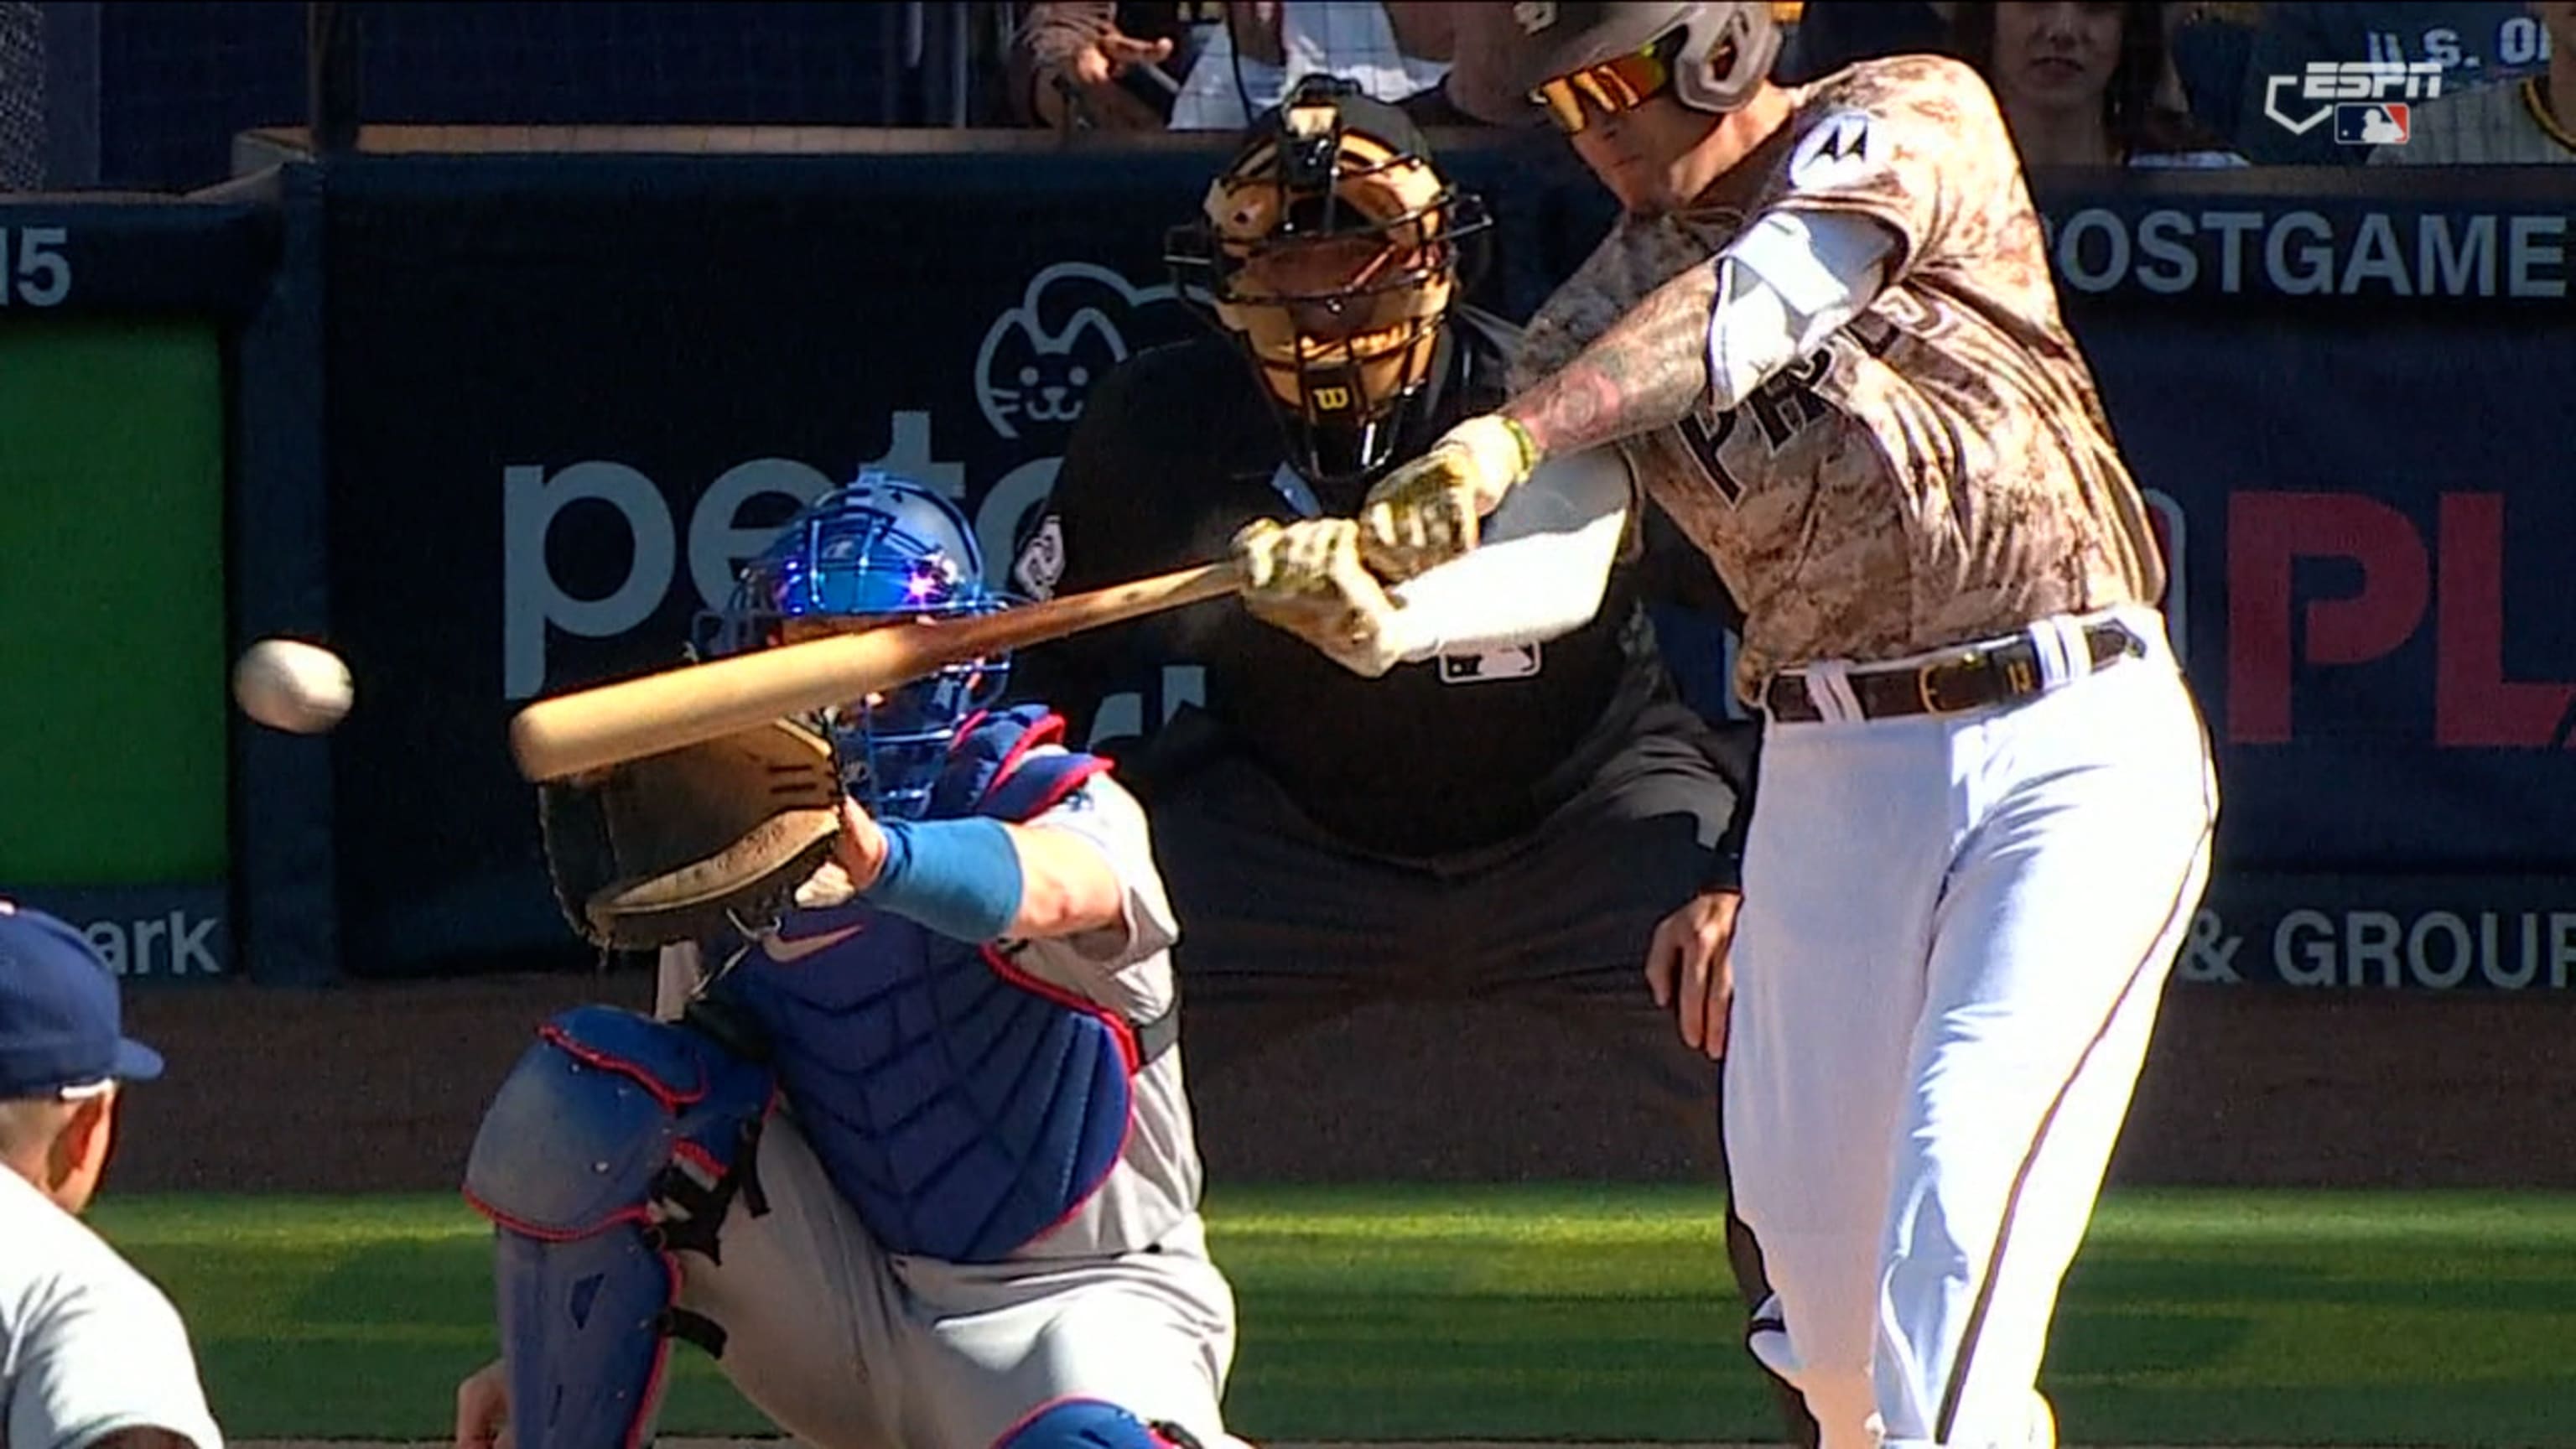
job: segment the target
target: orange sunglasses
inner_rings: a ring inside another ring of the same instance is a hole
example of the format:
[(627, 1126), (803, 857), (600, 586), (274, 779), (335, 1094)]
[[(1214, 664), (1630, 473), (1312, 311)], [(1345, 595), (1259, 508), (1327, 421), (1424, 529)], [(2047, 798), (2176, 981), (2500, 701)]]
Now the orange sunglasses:
[[(1544, 108), (1560, 130), (1569, 135), (1581, 132), (1590, 122), (1590, 113), (1616, 115), (1641, 105), (1669, 89), (1673, 78), (1673, 57), (1685, 39), (1683, 31), (1674, 30), (1636, 51), (1547, 82), (1530, 92), (1528, 99)], [(1726, 42), (1711, 59), (1712, 72), (1723, 73), (1734, 66), (1733, 42)]]

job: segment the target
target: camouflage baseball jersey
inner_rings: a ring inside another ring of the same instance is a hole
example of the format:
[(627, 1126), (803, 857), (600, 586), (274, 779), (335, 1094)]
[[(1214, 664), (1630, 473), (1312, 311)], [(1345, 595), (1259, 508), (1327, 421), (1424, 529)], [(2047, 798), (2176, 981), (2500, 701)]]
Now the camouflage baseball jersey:
[(1818, 658), (1889, 659), (2015, 631), (2038, 618), (2157, 599), (2164, 583), (2143, 500), (2117, 454), (2086, 363), (2060, 321), (2039, 224), (2006, 129), (1982, 80), (1960, 63), (1919, 54), (1862, 63), (1791, 92), (1792, 118), (1683, 214), (1626, 218), (1532, 320), (1514, 365), (1514, 393), (1565, 364), (1655, 287), (1710, 258), (1767, 209), (1859, 215), (1885, 224), (1901, 239), (1886, 288), (1861, 316), (1730, 412), (1712, 409), (1629, 446), (1646, 491), (1709, 558), (1745, 613), (1736, 687), (1750, 701), (1773, 670)]

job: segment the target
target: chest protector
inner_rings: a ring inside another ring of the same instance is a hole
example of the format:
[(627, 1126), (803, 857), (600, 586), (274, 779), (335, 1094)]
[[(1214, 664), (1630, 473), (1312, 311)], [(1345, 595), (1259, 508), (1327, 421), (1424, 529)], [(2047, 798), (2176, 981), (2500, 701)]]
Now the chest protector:
[[(790, 912), (776, 933), (746, 950), (710, 993), (757, 1024), (789, 1105), (831, 1179), (887, 1251), (969, 1263), (1002, 1260), (1080, 1209), (1120, 1159), (1131, 1117), (1131, 1076), (1170, 1042), (1172, 1014), (1141, 1024), (1021, 971), (993, 944), (956, 941), (858, 900), (842, 907)], [(1019, 823), (1044, 814), (1108, 764), (1078, 753), (1031, 754), (1061, 736), (1062, 720), (1040, 709), (1023, 708), (982, 716), (961, 736), (932, 794), (928, 819), (984, 816)]]

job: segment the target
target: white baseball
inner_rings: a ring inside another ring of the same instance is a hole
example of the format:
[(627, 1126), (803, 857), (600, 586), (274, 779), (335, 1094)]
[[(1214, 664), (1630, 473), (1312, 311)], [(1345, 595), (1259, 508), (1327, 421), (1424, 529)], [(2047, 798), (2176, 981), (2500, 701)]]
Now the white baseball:
[(272, 728), (299, 734), (318, 734), (336, 726), (352, 706), (354, 689), (349, 669), (336, 654), (313, 645), (289, 639), (273, 638), (260, 641), (243, 654), (233, 671), (232, 686), (236, 700), (248, 716)]

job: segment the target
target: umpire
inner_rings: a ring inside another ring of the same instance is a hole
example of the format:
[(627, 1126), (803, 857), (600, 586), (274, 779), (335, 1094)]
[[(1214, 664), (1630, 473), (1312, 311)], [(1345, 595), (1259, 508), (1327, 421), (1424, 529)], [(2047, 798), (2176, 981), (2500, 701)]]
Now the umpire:
[(206, 1403), (184, 1325), (165, 1296), (77, 1218), (95, 1192), (110, 1153), (121, 1083), (158, 1077), (163, 1063), (154, 1051), (123, 1036), (117, 982), (80, 933), (62, 920), (0, 901), (0, 1161), (0, 1234), (10, 1245), (0, 1257), (0, 1444), (17, 1449), (219, 1449), (223, 1443)]
[[(1145, 801), (1177, 914), (1186, 1048), (1193, 1070), (1219, 1075), (1269, 1044), (1371, 1003), (1431, 997), (1518, 1001), (1587, 1034), (1604, 1069), (1627, 1073), (1684, 1121), (1704, 1163), (1721, 1155), (1714, 1102), (1728, 989), (1723, 971), (1754, 747), (1751, 727), (1716, 729), (1680, 701), (1654, 645), (1633, 523), (1627, 555), (1592, 623), (1542, 645), (1428, 659), (1365, 680), (1226, 600), (1064, 640), (1018, 656), (1016, 685), (1064, 711), (1074, 739), (1109, 745), (1127, 726), (1100, 717), (1107, 698), (1133, 690), (1150, 703), (1166, 662), (1200, 663), (1205, 693), (1122, 757), (1122, 775)], [(1372, 480), (1459, 420), (1498, 405), (1516, 328), (1460, 302), (1488, 223), (1479, 202), (1438, 175), (1419, 130), (1395, 109), (1317, 76), (1260, 121), (1169, 251), (1183, 293), (1210, 301), (1220, 326), (1204, 338), (1141, 352), (1094, 385), (1053, 487), (1015, 559), (1015, 583), (1037, 597), (1110, 585), (1225, 554), (1234, 533), (1257, 520), (1353, 513)], [(1729, 1257), (1748, 1305), (1767, 1293), (1750, 1235), (1729, 1215)], [(1792, 1392), (1773, 1381), (1793, 1442), (1813, 1444), (1814, 1429)]]

